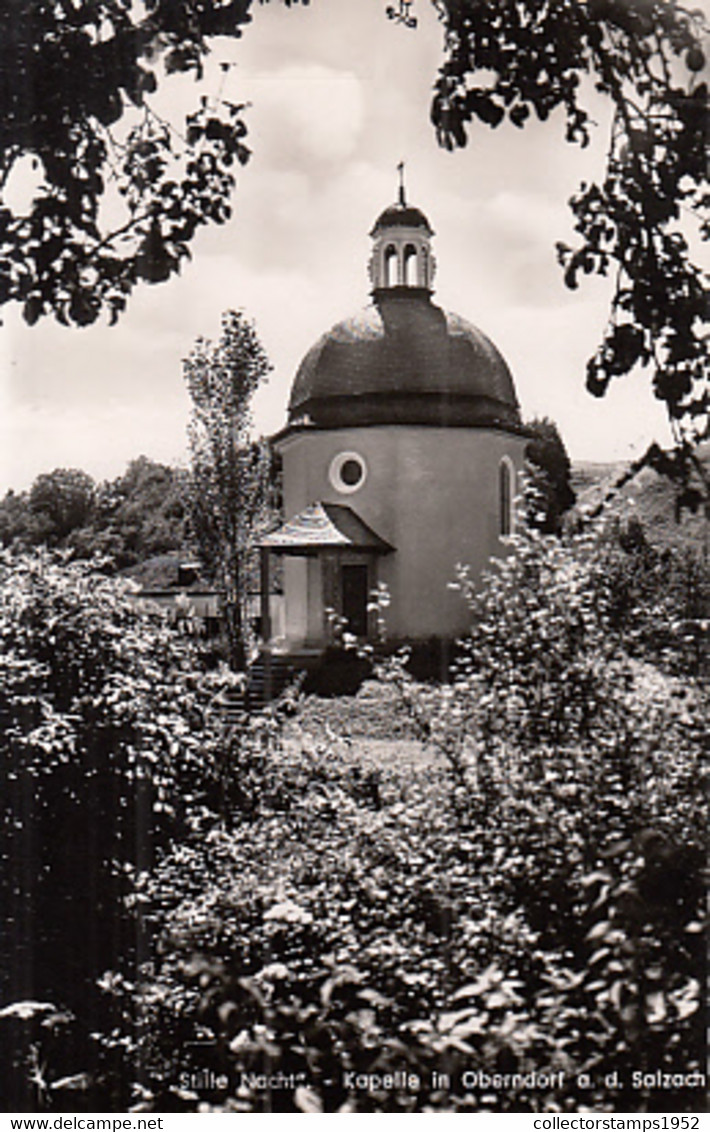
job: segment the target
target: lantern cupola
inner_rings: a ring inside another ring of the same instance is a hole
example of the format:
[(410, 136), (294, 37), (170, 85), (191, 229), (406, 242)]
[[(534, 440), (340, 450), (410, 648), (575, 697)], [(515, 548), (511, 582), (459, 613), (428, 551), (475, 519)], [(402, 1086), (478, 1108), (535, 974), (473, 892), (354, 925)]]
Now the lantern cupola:
[(431, 251), (431, 238), (434, 233), (425, 214), (419, 209), (407, 203), (402, 163), (398, 167), (400, 178), (398, 198), (396, 203), (386, 208), (377, 219), (370, 234), (373, 240), (372, 254), (369, 263), (369, 272), (373, 290), (373, 297), (378, 298), (384, 293), (402, 289), (409, 291), (418, 290), (431, 294), (435, 268), (435, 261)]

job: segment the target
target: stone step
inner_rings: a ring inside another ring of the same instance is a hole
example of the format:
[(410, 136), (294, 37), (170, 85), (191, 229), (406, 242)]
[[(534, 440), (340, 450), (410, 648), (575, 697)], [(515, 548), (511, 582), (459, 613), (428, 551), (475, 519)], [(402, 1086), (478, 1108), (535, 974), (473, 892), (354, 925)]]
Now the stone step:
[(250, 667), (246, 691), (246, 706), (251, 709), (259, 709), (278, 698), (294, 679), (296, 675), (296, 670), (290, 658), (276, 656), (266, 657), (261, 653)]

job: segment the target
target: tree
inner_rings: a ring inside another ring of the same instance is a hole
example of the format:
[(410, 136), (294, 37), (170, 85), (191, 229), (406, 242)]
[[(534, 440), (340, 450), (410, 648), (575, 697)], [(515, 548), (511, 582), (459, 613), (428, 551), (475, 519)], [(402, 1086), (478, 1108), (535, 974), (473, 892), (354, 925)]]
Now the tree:
[(106, 311), (115, 322), (137, 282), (160, 283), (178, 271), (198, 228), (208, 222), (223, 223), (230, 215), (229, 199), (235, 183), (234, 166), (248, 161), (242, 106), (202, 97), (180, 133), (158, 115), (149, 100), (166, 74), (189, 72), (200, 78), (211, 41), (217, 36), (238, 38), (251, 17), (252, 0), (149, 0), (138, 6), (120, 0), (4, 0), (0, 5), (0, 192), (5, 189), (13, 171), (32, 168), (37, 184), (28, 209), (0, 205), (0, 304), (17, 301), (30, 325), (49, 312), (65, 324), (88, 325)]
[[(97, 1071), (104, 1088), (117, 1058), (109, 1038), (106, 1058), (96, 1043), (96, 1030), (110, 1034), (115, 1023), (97, 978), (120, 962), (137, 985), (148, 926), (126, 904), (134, 872), (148, 869), (157, 853), (185, 834), (189, 807), (219, 812), (229, 794), (223, 726), (216, 697), (231, 680), (226, 672), (203, 673), (194, 639), (169, 622), (161, 611), (137, 602), (130, 581), (98, 575), (89, 563), (67, 562), (65, 555), (42, 550), (25, 553), (0, 552), (0, 770), (4, 786), (0, 803), (0, 1001), (12, 1004), (0, 1012), (4, 1056), (0, 1070), (0, 1094), (11, 1109), (32, 1109), (52, 1092), (52, 1107), (90, 1097), (91, 1081), (77, 1085), (77, 1071)], [(60, 1055), (54, 1066), (54, 1086), (45, 1073), (46, 1053), (52, 1049)], [(126, 1092), (103, 1102), (121, 1109), (130, 1101)], [(67, 1009), (79, 1015), (75, 1028)]]
[(230, 311), (222, 316), (222, 335), (217, 343), (199, 338), (190, 356), (184, 362), (184, 373), (193, 406), (189, 428), (192, 474), (190, 505), (195, 535), (208, 568), (212, 573), (221, 592), (230, 662), (240, 669), (246, 665), (249, 636), (249, 589), (255, 585), (254, 556), (255, 538), (265, 518), (269, 497), (270, 454), (266, 443), (251, 441), (251, 399), (271, 368), (252, 323), (241, 313)]
[(576, 497), (571, 485), (571, 464), (566, 448), (555, 423), (547, 417), (527, 422), (526, 428), (531, 437), (526, 449), (527, 471), (531, 483), (530, 504), (528, 511), (528, 521), (544, 533), (559, 533), (562, 515), (574, 504)]
[(186, 471), (155, 462), (142, 455), (130, 462), (124, 474), (112, 481), (102, 484), (97, 494), (97, 502), (92, 521), (85, 529), (74, 533), (70, 540), (73, 551), (83, 558), (95, 553), (110, 555), (119, 569), (130, 566), (156, 555), (186, 550), (187, 509), (184, 498), (188, 476)]
[(84, 471), (77, 469), (56, 469), (50, 473), (40, 475), (33, 483), (29, 496), (29, 506), (34, 515), (45, 520), (48, 527), (47, 536), (49, 541), (57, 541), (63, 539), (72, 531), (85, 523), (92, 509), (95, 498), (95, 485), (93, 479)]
[(29, 492), (16, 493), (10, 490), (0, 501), (0, 545), (27, 549), (39, 545), (57, 546), (70, 551), (73, 559), (91, 558), (98, 555), (106, 560), (102, 569), (129, 567), (154, 556), (174, 552), (192, 553), (187, 546), (186, 470), (167, 466), (141, 456), (131, 461), (123, 475), (95, 486), (87, 474), (79, 470), (60, 469), (37, 477)]
[(604, 181), (599, 185), (585, 182), (571, 202), (581, 243), (575, 248), (557, 245), (567, 286), (577, 288), (579, 274), (614, 274), (615, 282), (610, 319), (600, 346), (587, 365), (587, 388), (602, 397), (613, 377), (624, 375), (638, 364), (651, 367), (654, 393), (664, 402), (678, 439), (693, 439), (708, 429), (708, 345), (701, 326), (707, 308), (703, 272), (691, 261), (690, 230), (703, 239), (710, 232), (705, 145), (708, 87), (698, 78), (706, 63), (701, 41), (708, 28), (703, 12), (686, 8), (679, 0), (496, 0), (433, 0), (445, 28), (445, 57), (435, 88), (432, 116), (440, 142), (450, 149), (467, 144), (467, 128), (474, 118), (494, 128), (507, 119), (521, 129), (533, 113), (544, 122), (557, 107), (565, 110), (567, 140), (587, 145), (592, 119), (583, 102), (592, 87), (611, 101), (613, 117)]
[(11, 488), (0, 501), (0, 545), (7, 547), (16, 544), (24, 546), (32, 545), (31, 529), (33, 525), (33, 517), (28, 505), (28, 492), (15, 493)]

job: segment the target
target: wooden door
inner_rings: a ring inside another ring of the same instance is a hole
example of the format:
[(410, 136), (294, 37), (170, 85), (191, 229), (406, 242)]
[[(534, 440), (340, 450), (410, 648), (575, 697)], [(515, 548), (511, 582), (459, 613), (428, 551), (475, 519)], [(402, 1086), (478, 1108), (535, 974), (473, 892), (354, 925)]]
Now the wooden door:
[(342, 564), (341, 571), (342, 615), (347, 622), (346, 630), (358, 637), (366, 637), (368, 626), (368, 568), (366, 564)]

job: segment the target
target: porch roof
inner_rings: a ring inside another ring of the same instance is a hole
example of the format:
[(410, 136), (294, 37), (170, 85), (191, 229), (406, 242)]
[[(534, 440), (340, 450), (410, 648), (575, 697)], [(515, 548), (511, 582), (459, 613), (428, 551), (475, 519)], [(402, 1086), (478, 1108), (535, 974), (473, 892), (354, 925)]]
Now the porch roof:
[(260, 544), (263, 548), (286, 554), (316, 554), (321, 551), (331, 549), (348, 549), (380, 553), (391, 552), (394, 548), (377, 534), (348, 506), (319, 501), (309, 506), (277, 529), (260, 540)]

